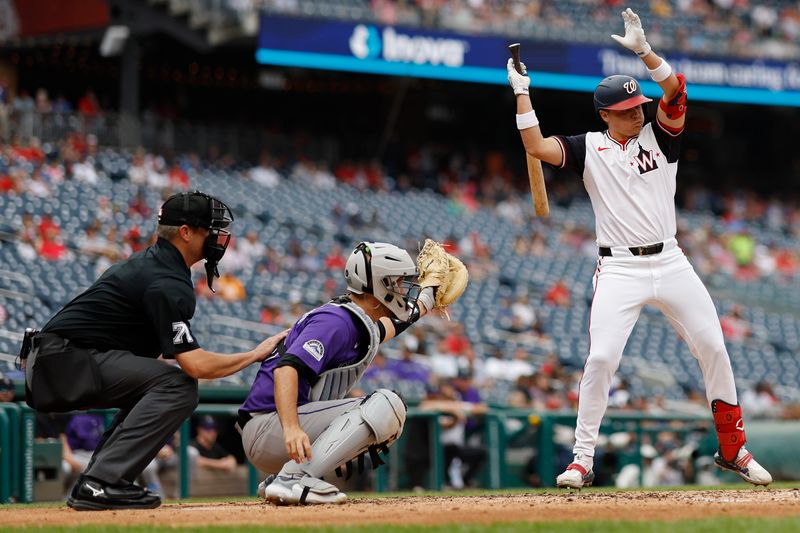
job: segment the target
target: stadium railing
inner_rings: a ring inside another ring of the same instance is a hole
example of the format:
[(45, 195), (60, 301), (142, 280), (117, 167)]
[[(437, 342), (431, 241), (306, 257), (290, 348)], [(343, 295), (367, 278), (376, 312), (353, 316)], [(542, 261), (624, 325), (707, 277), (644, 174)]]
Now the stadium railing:
[[(26, 503), (35, 501), (35, 469), (33, 453), (35, 440), (35, 417), (36, 411), (21, 403), (0, 403), (0, 503), (15, 501)], [(426, 420), (429, 426), (429, 451), (431, 458), (428, 484), (431, 490), (440, 490), (444, 487), (443, 476), (443, 454), (440, 442), (440, 429), (438, 423), (438, 413), (417, 412), (412, 409), (409, 413), (409, 417), (417, 417)], [(190, 420), (186, 419), (179, 429), (180, 436), (178, 450), (179, 463), (178, 470), (178, 495), (181, 500), (190, 496), (190, 471), (188, 447), (190, 440)], [(208, 415), (234, 418), (238, 411), (238, 404), (200, 404), (193, 414), (197, 416)], [(248, 463), (248, 493), (255, 496), (261, 474), (254, 466)], [(381, 493), (389, 488), (387, 469), (379, 469), (376, 474), (375, 489)], [(88, 412), (104, 415), (106, 426), (110, 425), (117, 411), (113, 409), (96, 409)], [(399, 470), (399, 463), (394, 458), (394, 468)]]
[[(529, 481), (521, 476), (519, 458), (510, 453), (513, 446), (535, 452), (534, 468), (530, 473), (535, 474), (544, 486), (552, 486), (560, 465), (559, 446), (566, 449), (567, 445), (556, 438), (557, 426), (575, 427), (575, 412), (540, 412), (524, 409), (491, 409), (484, 417), (481, 437), (488, 454), (482, 482), (483, 488), (494, 489), (530, 486)], [(34, 502), (35, 478), (34, 449), (35, 411), (21, 403), (0, 403), (0, 503), (15, 502)], [(640, 450), (647, 434), (654, 443), (658, 433), (663, 431), (676, 432), (684, 443), (692, 433), (700, 453), (711, 452), (717, 447), (710, 417), (674, 413), (656, 415), (637, 412), (611, 412), (603, 419), (602, 434), (625, 433), (633, 436), (625, 452), (627, 464), (638, 464), (641, 485), (644, 460)], [(800, 444), (799, 422), (775, 421), (754, 421), (747, 424), (749, 443), (759, 450), (760, 461), (779, 479), (800, 479), (800, 469), (790, 452)], [(427, 428), (427, 454), (426, 490), (439, 491), (445, 487), (445, 466), (439, 419), (440, 413), (410, 408), (407, 420), (422, 420)], [(402, 487), (403, 476), (409, 475), (404, 463), (408, 433), (404, 434), (385, 459), (388, 466), (376, 469), (372, 486), (376, 492), (396, 491)], [(189, 457), (187, 449), (190, 438), (190, 420), (186, 419), (180, 428), (178, 495), (182, 500), (190, 495)], [(239, 404), (200, 404), (194, 414), (235, 417)], [(261, 474), (253, 465), (248, 465), (248, 493), (254, 496)], [(117, 410), (91, 410), (105, 416), (106, 424), (110, 424)]]
[(6, 409), (0, 409), (0, 502), (5, 502), (9, 500), (10, 495), (12, 488), (12, 483), (11, 479), (13, 470), (11, 464), (13, 457), (13, 451), (10, 443), (12, 431), (12, 427)]
[[(559, 466), (555, 434), (557, 425), (574, 427), (577, 414), (571, 411), (539, 412), (523, 409), (491, 410), (486, 416), (486, 427), (485, 431), (486, 443), (489, 454), (487, 487), (495, 489), (519, 485), (514, 482), (514, 473), (509, 470), (506, 453), (513, 434), (530, 428), (534, 429), (533, 441), (527, 444), (537, 447), (535, 471), (544, 486), (553, 486)], [(659, 415), (651, 415), (639, 412), (609, 412), (604, 418), (600, 433), (624, 432), (635, 434), (632, 458), (634, 464), (638, 464), (640, 471), (640, 484), (644, 469), (640, 446), (644, 441), (643, 437), (648, 433), (652, 435), (666, 429), (684, 435), (695, 431), (708, 432), (710, 425), (710, 417), (674, 413)], [(524, 423), (515, 431), (508, 431), (507, 420), (520, 420)]]

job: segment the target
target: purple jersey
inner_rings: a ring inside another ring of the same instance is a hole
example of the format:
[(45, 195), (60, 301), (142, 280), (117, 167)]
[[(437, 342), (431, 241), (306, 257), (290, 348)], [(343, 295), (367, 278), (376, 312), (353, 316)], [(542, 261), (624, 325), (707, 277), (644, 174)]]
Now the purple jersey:
[[(285, 340), (286, 353), (300, 359), (316, 377), (325, 371), (352, 363), (363, 356), (368, 344), (368, 339), (362, 339), (360, 333), (361, 329), (355, 324), (358, 319), (345, 308), (332, 304), (326, 304), (307, 313), (294, 325)], [(276, 410), (274, 392), (274, 371), (282, 357), (276, 350), (272, 355), (263, 361), (246, 400), (240, 410), (248, 412), (272, 412)], [(298, 406), (308, 403), (312, 384), (301, 377), (298, 382)]]
[(393, 360), (386, 363), (386, 368), (394, 373), (398, 379), (409, 381), (416, 381), (425, 384), (428, 382), (429, 373), (427, 368), (423, 365), (414, 361), (401, 360), (395, 361)]
[(363, 374), (362, 379), (365, 381), (372, 381), (389, 382), (397, 380), (397, 376), (393, 370), (389, 367), (388, 363), (384, 363), (381, 365), (377, 364), (377, 358)]
[(101, 415), (91, 414), (77, 414), (72, 417), (69, 422), (65, 432), (68, 444), (72, 450), (79, 450), (94, 451), (102, 438), (105, 428), (104, 419)]

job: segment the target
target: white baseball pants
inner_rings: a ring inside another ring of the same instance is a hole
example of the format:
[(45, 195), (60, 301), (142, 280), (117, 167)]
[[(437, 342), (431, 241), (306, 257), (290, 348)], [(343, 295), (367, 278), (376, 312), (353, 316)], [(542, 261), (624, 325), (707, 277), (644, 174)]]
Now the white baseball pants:
[(733, 405), (738, 404), (733, 374), (716, 310), (708, 292), (674, 239), (666, 240), (662, 253), (646, 256), (635, 256), (625, 247), (612, 247), (612, 257), (601, 257), (593, 280), (594, 292), (589, 321), (590, 348), (579, 390), (579, 402), (574, 453), (593, 457), (601, 422), (607, 407), (611, 381), (619, 365), (624, 347), (644, 305), (652, 304), (663, 312), (681, 337), (686, 341), (694, 357), (699, 361), (704, 379), (708, 401), (719, 399)]

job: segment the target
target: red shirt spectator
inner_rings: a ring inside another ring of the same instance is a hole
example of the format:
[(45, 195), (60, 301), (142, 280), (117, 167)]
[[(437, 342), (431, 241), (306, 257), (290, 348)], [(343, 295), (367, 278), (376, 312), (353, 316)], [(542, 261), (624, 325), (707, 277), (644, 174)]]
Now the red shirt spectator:
[(129, 215), (136, 214), (138, 213), (143, 218), (148, 218), (150, 214), (150, 209), (147, 203), (145, 196), (140, 192), (130, 203), (128, 209)]
[(50, 261), (56, 261), (65, 257), (67, 250), (65, 244), (52, 240), (43, 240), (39, 248), (39, 255), (43, 258)]
[(68, 250), (66, 246), (61, 240), (59, 236), (60, 231), (58, 227), (51, 223), (43, 233), (42, 238), (38, 246), (38, 252), (41, 257), (50, 261), (56, 261), (66, 259), (68, 255)]
[(14, 155), (19, 158), (36, 163), (42, 163), (44, 160), (44, 152), (37, 146), (21, 146), (17, 145), (12, 148)]
[(366, 181), (369, 187), (374, 190), (381, 189), (384, 183), (384, 176), (382, 168), (378, 162), (373, 161), (365, 170)]
[(78, 103), (78, 111), (82, 114), (88, 117), (92, 117), (98, 114), (99, 110), (100, 110), (98, 101), (95, 94), (92, 90), (87, 90), (83, 97), (82, 96)]
[(797, 273), (798, 262), (791, 252), (787, 249), (782, 249), (775, 255), (776, 269), (777, 271), (784, 275), (791, 276)]
[(261, 322), (267, 324), (276, 324), (280, 325), (284, 322), (284, 318), (280, 307), (276, 305), (272, 306), (268, 305), (264, 305), (261, 310), (260, 317)]
[(456, 323), (451, 331), (444, 340), (444, 346), (449, 353), (456, 355), (466, 355), (471, 349), (471, 344), (468, 338), (463, 334), (463, 325)]
[(130, 246), (132, 253), (135, 253), (143, 249), (145, 244), (142, 237), (140, 229), (136, 226), (134, 226), (126, 233), (125, 238), (126, 243)]
[(85, 156), (88, 151), (88, 144), (86, 140), (82, 134), (78, 132), (70, 134), (67, 140), (67, 145), (73, 150), (81, 157)]
[(563, 307), (568, 307), (570, 304), (571, 297), (569, 289), (563, 280), (560, 280), (554, 284), (547, 292), (544, 299), (547, 304)]
[(355, 166), (349, 161), (343, 161), (336, 169), (334, 172), (335, 177), (340, 181), (344, 183), (351, 183), (356, 179), (357, 170)]
[(332, 250), (325, 259), (325, 265), (326, 269), (331, 270), (340, 270), (344, 268), (346, 264), (345, 260), (342, 256), (341, 250)]
[(7, 174), (2, 174), (4, 175), (0, 175), (0, 194), (5, 194), (11, 191), (18, 191), (19, 189), (18, 185), (15, 180), (11, 178), (11, 176)]
[(441, 243), (447, 252), (457, 256), (461, 255), (458, 240), (451, 236), (450, 236)]
[(180, 190), (188, 190), (190, 183), (189, 176), (180, 166), (176, 164), (171, 167), (169, 171), (169, 177), (170, 185), (174, 188)]
[[(47, 238), (47, 234), (52, 235), (52, 238), (56, 237), (60, 232), (60, 227), (52, 221), (51, 217), (43, 216), (38, 226), (39, 235), (43, 238)], [(51, 229), (53, 231), (51, 234)]]
[(720, 322), (724, 338), (729, 341), (734, 342), (741, 342), (752, 335), (750, 324), (743, 318), (743, 310), (737, 305), (732, 308), (729, 314), (721, 317)]

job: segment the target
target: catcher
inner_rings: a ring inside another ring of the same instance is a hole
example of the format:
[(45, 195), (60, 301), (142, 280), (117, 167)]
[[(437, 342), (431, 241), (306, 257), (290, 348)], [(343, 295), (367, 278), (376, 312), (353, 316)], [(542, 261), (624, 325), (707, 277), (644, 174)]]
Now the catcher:
[(352, 474), (354, 459), (363, 470), (364, 455), (369, 452), (374, 468), (383, 463), (378, 455), (400, 437), (406, 417), (406, 404), (394, 391), (379, 389), (365, 397), (347, 398), (348, 392), (354, 387), (377, 353), (380, 344), (394, 338), (434, 308), (444, 310), (464, 292), (468, 275), (464, 265), (435, 242), (427, 240), (418, 257), (419, 271), (407, 251), (388, 243), (361, 242), (348, 258), (344, 272), (348, 293), (305, 314), (291, 329), (287, 337), (262, 364), (246, 400), (240, 409), (237, 424), (248, 460), (259, 469), (272, 475), (259, 485), (259, 496), (273, 503), (286, 505), (341, 503), (347, 496), (320, 477), (331, 472)]

